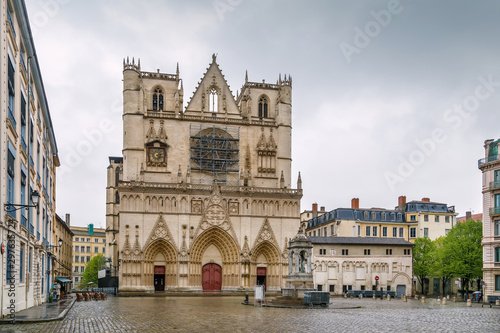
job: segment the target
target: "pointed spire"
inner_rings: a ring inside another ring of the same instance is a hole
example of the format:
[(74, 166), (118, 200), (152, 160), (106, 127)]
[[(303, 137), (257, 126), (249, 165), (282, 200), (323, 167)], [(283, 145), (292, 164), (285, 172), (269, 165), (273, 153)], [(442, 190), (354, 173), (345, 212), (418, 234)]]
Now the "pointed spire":
[(281, 85), (282, 81), (281, 77), (281, 73), (279, 73), (279, 78), (278, 82), (279, 80), (279, 85)]
[(301, 190), (302, 188), (302, 184), (301, 175), (300, 171), (299, 171), (297, 183), (297, 189)]
[(180, 90), (183, 90), (183, 80), (180, 80), (181, 84)]
[(179, 64), (177, 61), (176, 74), (178, 78), (179, 76)]
[(245, 83), (248, 83), (248, 70), (246, 70), (245, 77)]
[(126, 60), (127, 64), (131, 63), (129, 61), (129, 56), (127, 56), (127, 62)]
[(132, 65), (135, 65), (135, 61), (133, 56), (132, 61)]
[(283, 188), (284, 188), (284, 183), (285, 183), (283, 170), (281, 171), (280, 182), (280, 187)]
[(138, 68), (140, 71), (140, 58), (138, 58)]

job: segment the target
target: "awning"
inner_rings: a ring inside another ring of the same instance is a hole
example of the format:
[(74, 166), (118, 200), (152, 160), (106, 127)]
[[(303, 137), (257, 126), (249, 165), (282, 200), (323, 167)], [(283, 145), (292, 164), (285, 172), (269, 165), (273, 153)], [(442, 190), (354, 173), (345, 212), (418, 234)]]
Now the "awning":
[(63, 277), (56, 277), (55, 280), (59, 282), (66, 283), (72, 283), (73, 281)]

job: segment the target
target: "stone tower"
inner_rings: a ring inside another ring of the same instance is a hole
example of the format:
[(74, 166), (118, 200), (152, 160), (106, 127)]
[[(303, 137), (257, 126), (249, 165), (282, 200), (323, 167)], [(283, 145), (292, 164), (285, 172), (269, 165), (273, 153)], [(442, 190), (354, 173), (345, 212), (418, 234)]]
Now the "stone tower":
[(284, 285), (288, 267), (288, 253), (286, 239), (293, 237), (299, 225), (300, 199), (302, 195), (301, 180), (299, 189), (291, 189), (291, 76), (279, 77), (276, 83), (250, 82), (247, 75), (240, 91), (234, 96), (213, 54), (213, 59), (184, 109), (183, 86), (178, 64), (175, 74), (142, 71), (139, 60), (124, 60), (123, 82), (123, 156), (110, 158), (107, 187), (107, 242), (111, 245), (107, 254), (117, 266), (119, 262), (120, 292), (160, 292), (164, 290), (201, 290), (205, 291), (245, 289), (257, 284), (265, 284), (268, 290), (278, 290)]

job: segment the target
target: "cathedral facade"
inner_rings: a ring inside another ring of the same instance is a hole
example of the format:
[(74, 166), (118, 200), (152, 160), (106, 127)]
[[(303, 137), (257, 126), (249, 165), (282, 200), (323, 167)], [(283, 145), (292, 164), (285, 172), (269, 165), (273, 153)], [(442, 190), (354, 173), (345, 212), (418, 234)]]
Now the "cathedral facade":
[(291, 181), (291, 103), (292, 81), (290, 76), (279, 77), (276, 83), (250, 82), (247, 75), (240, 91), (233, 95), (213, 54), (212, 61), (184, 109), (183, 86), (178, 67), (175, 74), (141, 71), (140, 62), (124, 60), (123, 83), (123, 157), (110, 157), (107, 178), (107, 206), (106, 227), (107, 254), (119, 276), (119, 292), (150, 292), (194, 290), (201, 291), (244, 290), (263, 283), (268, 291), (279, 290), (284, 286), (288, 268), (288, 240), (295, 236), (300, 224), (300, 201), (302, 194), (300, 173), (294, 190)]

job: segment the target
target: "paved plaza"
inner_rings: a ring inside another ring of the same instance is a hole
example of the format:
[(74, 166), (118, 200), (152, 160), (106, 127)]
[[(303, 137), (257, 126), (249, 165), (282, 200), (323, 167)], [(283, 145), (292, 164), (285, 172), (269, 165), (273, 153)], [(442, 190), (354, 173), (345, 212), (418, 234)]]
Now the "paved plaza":
[(363, 306), (357, 309), (296, 309), (255, 307), (242, 305), (243, 297), (177, 297), (159, 298), (155, 297), (127, 298), (112, 297), (105, 301), (76, 302), (65, 318), (61, 321), (32, 324), (0, 325), (0, 332), (149, 332), (500, 332), (500, 308), (481, 308), (481, 304), (473, 304), (473, 308), (467, 308), (464, 303), (451, 303), (445, 306), (437, 304), (435, 300), (429, 300), (424, 304), (412, 299), (406, 303), (400, 300), (347, 299), (335, 298), (331, 300), (337, 307), (343, 304), (350, 307), (357, 305)]

